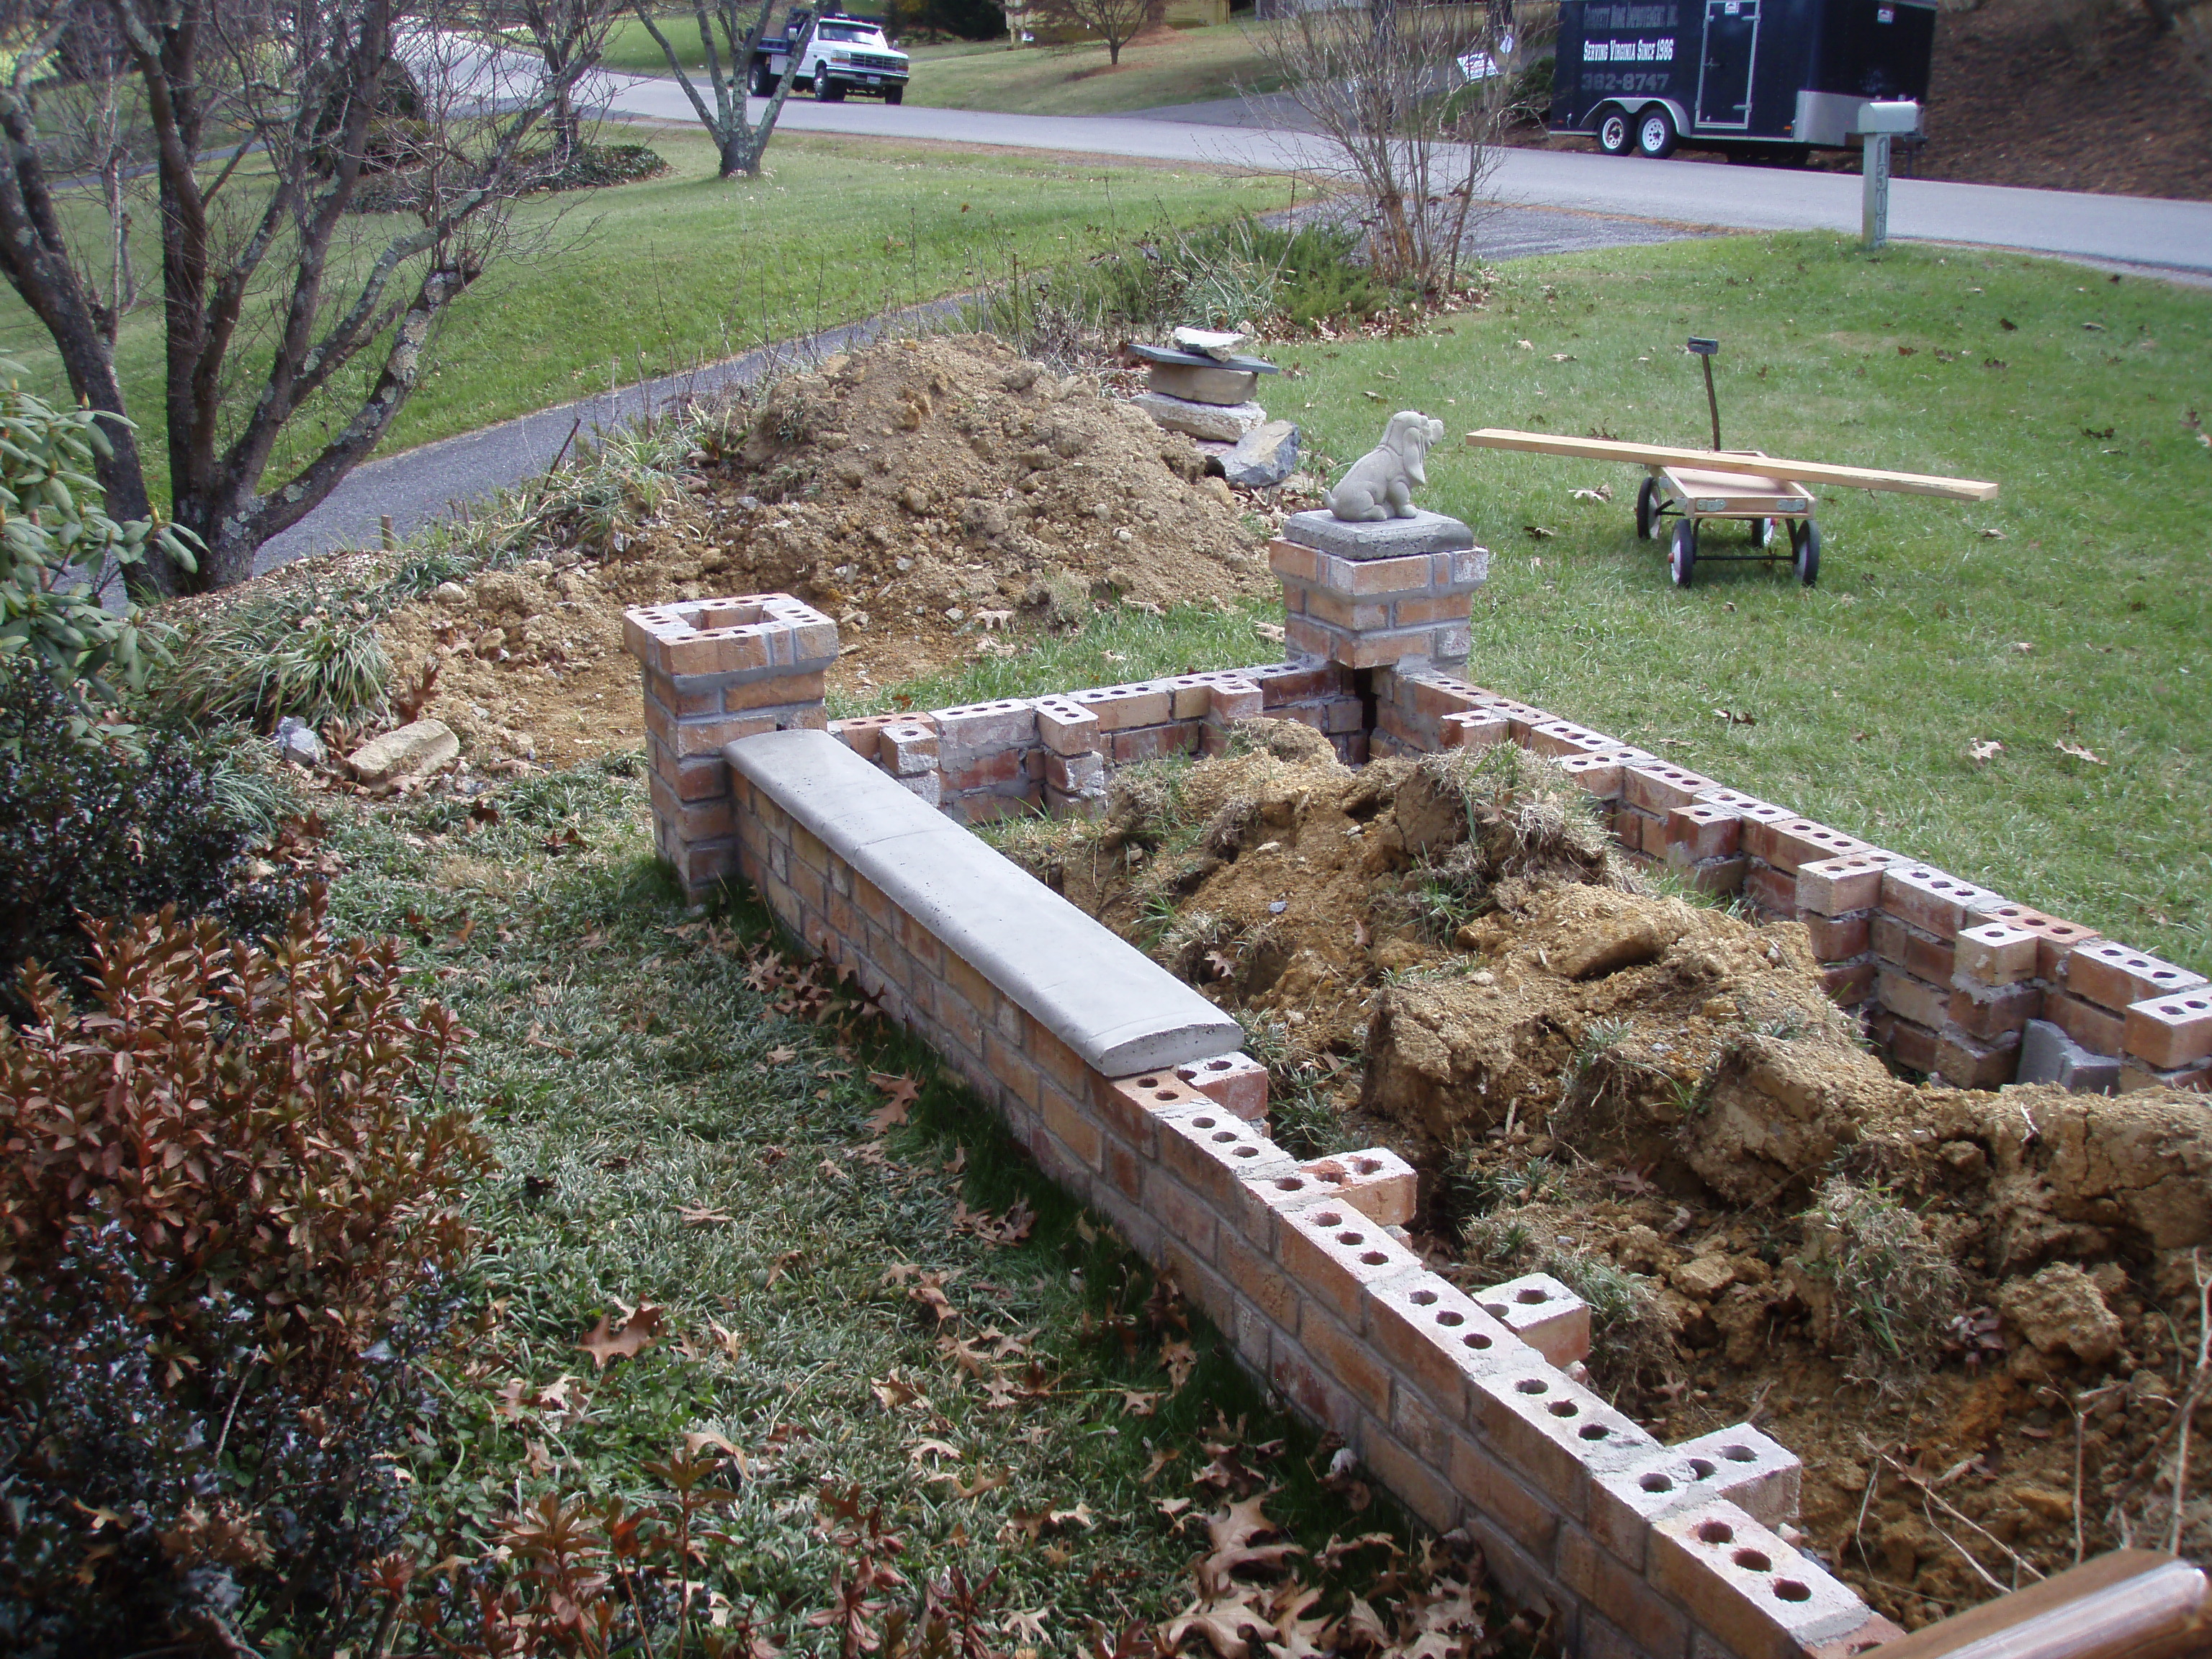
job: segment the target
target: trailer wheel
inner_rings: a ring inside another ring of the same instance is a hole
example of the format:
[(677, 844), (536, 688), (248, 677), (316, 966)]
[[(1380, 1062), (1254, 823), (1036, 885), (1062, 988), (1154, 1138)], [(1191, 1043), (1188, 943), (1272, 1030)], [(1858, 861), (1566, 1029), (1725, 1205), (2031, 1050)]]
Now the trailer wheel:
[(1656, 481), (1648, 475), (1640, 483), (1636, 501), (1636, 524), (1638, 538), (1646, 541), (1652, 539), (1657, 520), (1656, 509)]
[(884, 94), (884, 100), (886, 105), (895, 106), (902, 104), (904, 88), (898, 86), (892, 86), (885, 88)]
[(1793, 571), (1802, 586), (1808, 587), (1816, 585), (1819, 571), (1820, 538), (1817, 525), (1809, 520), (1795, 522), (1792, 527)]
[(1648, 107), (1638, 118), (1635, 125), (1636, 144), (1638, 154), (1649, 159), (1663, 159), (1671, 155), (1676, 147), (1678, 134), (1673, 117), (1663, 105)]
[(1601, 150), (1609, 155), (1624, 155), (1631, 149), (1633, 140), (1633, 127), (1626, 112), (1616, 106), (1608, 106), (1602, 113), (1595, 127), (1595, 136)]
[(1686, 589), (1692, 586), (1696, 558), (1697, 530), (1695, 521), (1686, 518), (1677, 524), (1671, 540), (1669, 563), (1670, 577), (1676, 586)]

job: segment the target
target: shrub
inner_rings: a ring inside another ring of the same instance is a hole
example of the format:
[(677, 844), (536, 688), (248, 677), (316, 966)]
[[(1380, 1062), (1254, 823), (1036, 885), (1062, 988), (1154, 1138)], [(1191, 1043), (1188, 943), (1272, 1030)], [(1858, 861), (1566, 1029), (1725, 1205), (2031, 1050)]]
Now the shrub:
[(81, 734), (93, 700), (112, 701), (118, 690), (112, 680), (134, 687), (140, 682), (144, 660), (137, 611), (109, 611), (101, 602), (104, 586), (143, 561), (150, 541), (189, 570), (195, 567), (191, 554), (174, 529), (156, 530), (150, 520), (119, 524), (106, 514), (104, 494), (91, 471), (110, 446), (92, 410), (58, 410), (20, 389), (21, 365), (0, 358), (0, 377), (8, 383), (0, 398), (0, 671), (31, 668), (67, 690)]
[(371, 1604), (367, 1564), (397, 1539), (408, 1511), (390, 1456), (426, 1409), (409, 1359), (440, 1328), (440, 1298), (469, 1243), (457, 1206), (465, 1182), (489, 1165), (488, 1147), (465, 1113), (438, 1103), (468, 1034), (435, 1002), (410, 1008), (396, 943), (333, 943), (317, 904), (264, 949), (170, 915), (94, 929), (97, 1009), (80, 1012), (46, 972), (27, 970), (19, 987), (31, 1018), (0, 1039), (0, 1472), (15, 1508), (15, 1530), (0, 1577), (0, 1644), (22, 1652), (244, 1652), (249, 1632), (302, 1623), (326, 1651)]
[[(208, 747), (167, 732), (136, 746), (89, 734), (76, 742), (77, 714), (67, 695), (42, 676), (0, 673), (0, 974), (10, 977), (27, 957), (65, 977), (73, 974), (86, 945), (81, 918), (137, 916), (173, 904), (188, 913), (213, 915), (240, 931), (276, 927), (300, 901), (298, 883), (278, 872), (250, 881), (242, 876), (243, 858), (253, 837), (244, 814), (259, 815), (270, 792), (232, 774)], [(0, 979), (0, 1004), (9, 995)]]
[(380, 714), (386, 709), (392, 665), (375, 633), (370, 604), (359, 597), (333, 594), (312, 585), (291, 590), (247, 596), (226, 605), (179, 635), (153, 689), (156, 705), (198, 727), (237, 721), (268, 732), (288, 715), (317, 727), (331, 721), (355, 722)]

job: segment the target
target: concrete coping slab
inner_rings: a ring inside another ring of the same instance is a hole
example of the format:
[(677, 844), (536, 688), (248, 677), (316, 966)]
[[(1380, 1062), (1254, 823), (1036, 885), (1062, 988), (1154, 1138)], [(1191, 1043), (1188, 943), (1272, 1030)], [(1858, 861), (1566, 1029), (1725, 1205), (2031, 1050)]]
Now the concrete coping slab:
[(1476, 542), (1470, 527), (1456, 519), (1417, 508), (1413, 517), (1369, 522), (1346, 522), (1322, 509), (1302, 512), (1285, 519), (1279, 533), (1290, 542), (1352, 561), (1368, 561), (1472, 549)]
[(1110, 1077), (1171, 1067), (1240, 1049), (1244, 1036), (1237, 1024), (1150, 959), (825, 732), (800, 729), (760, 733), (725, 746), (728, 763), (1097, 1072)]

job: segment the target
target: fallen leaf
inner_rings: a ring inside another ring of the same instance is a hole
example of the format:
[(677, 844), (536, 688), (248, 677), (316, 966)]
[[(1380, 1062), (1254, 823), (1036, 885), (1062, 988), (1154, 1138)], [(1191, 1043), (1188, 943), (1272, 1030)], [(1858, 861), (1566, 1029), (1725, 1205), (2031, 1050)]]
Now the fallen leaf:
[(1557, 532), (1552, 529), (1534, 525), (1524, 525), (1523, 531), (1533, 538), (1544, 539), (1553, 538)]
[(1168, 1370), (1171, 1383), (1171, 1391), (1178, 1393), (1188, 1381), (1196, 1364), (1196, 1356), (1193, 1346), (1187, 1340), (1178, 1339), (1164, 1343), (1160, 1352), (1161, 1363)]
[(995, 1475), (979, 1474), (973, 1483), (963, 1483), (955, 1474), (949, 1472), (941, 1473), (931, 1478), (933, 1482), (950, 1485), (960, 1498), (969, 1499), (1010, 1485), (1011, 1477), (1009, 1473), (1002, 1471)]
[(1182, 1453), (1178, 1449), (1163, 1449), (1155, 1448), (1146, 1469), (1140, 1480), (1140, 1484), (1148, 1485), (1171, 1462), (1180, 1458)]
[(1529, 350), (1534, 350), (1534, 349), (1532, 342), (1527, 339), (1518, 339), (1516, 343), (1518, 349)]
[(1603, 484), (1595, 489), (1575, 489), (1571, 494), (1574, 500), (1603, 503), (1611, 501), (1613, 497), (1613, 491), (1609, 484)]
[(2055, 744), (2059, 751), (2070, 757), (2099, 766), (2103, 766), (2107, 763), (2100, 757), (2087, 748), (2066, 739), (2057, 739)]
[(765, 1288), (772, 1288), (779, 1279), (802, 1259), (803, 1252), (796, 1249), (783, 1251), (775, 1259), (766, 1277)]
[(1972, 741), (1969, 746), (1970, 757), (1978, 764), (1985, 763), (1998, 754), (2005, 752), (2004, 746), (2001, 741), (1994, 739)]
[(902, 1075), (872, 1072), (868, 1080), (886, 1096), (885, 1103), (868, 1118), (870, 1127), (879, 1135), (893, 1127), (908, 1123), (908, 1109), (918, 1096), (920, 1085), (914, 1079)]
[(656, 1339), (664, 1309), (643, 1304), (625, 1320), (619, 1330), (613, 1328), (610, 1316), (603, 1314), (596, 1325), (577, 1346), (593, 1358), (596, 1368), (602, 1370), (614, 1359), (635, 1357)]
[(944, 1289), (948, 1278), (945, 1273), (940, 1272), (923, 1274), (919, 1282), (908, 1289), (908, 1298), (926, 1307), (939, 1323), (958, 1318), (958, 1310), (951, 1304)]
[(895, 1370), (881, 1379), (871, 1379), (869, 1388), (885, 1410), (894, 1410), (924, 1397), (921, 1390), (900, 1377)]
[(796, 1050), (787, 1047), (779, 1047), (769, 1051), (765, 1058), (769, 1065), (778, 1066), (787, 1064), (796, 1058)]
[(1124, 1390), (1122, 1394), (1123, 1410), (1130, 1416), (1148, 1417), (1154, 1414), (1161, 1394), (1155, 1392)]
[(1554, 353), (1550, 355), (1549, 360), (1556, 363), (1572, 362), (1577, 360), (1572, 354), (1565, 353)]
[(686, 1224), (696, 1225), (734, 1224), (735, 1218), (720, 1207), (679, 1206), (679, 1214)]
[(1986, 527), (1978, 532), (1980, 537), (1984, 539), (2001, 540), (2006, 538), (2006, 533), (2000, 529)]
[(1192, 1500), (1186, 1497), (1155, 1500), (1155, 1506), (1158, 1512), (1170, 1519), (1175, 1519), (1192, 1507)]
[(1071, 1508), (1048, 1510), (1048, 1520), (1054, 1524), (1078, 1523), (1086, 1530), (1095, 1529), (1097, 1522), (1094, 1515), (1089, 1510), (1085, 1502), (1080, 1501)]

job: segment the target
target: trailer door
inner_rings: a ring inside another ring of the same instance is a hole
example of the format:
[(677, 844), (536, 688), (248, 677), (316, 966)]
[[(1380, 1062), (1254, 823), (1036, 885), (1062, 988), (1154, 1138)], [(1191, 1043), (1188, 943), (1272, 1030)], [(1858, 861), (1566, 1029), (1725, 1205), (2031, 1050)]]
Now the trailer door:
[(1759, 0), (1707, 0), (1695, 119), (1698, 129), (1747, 129), (1750, 119), (1750, 94), (1756, 51)]

